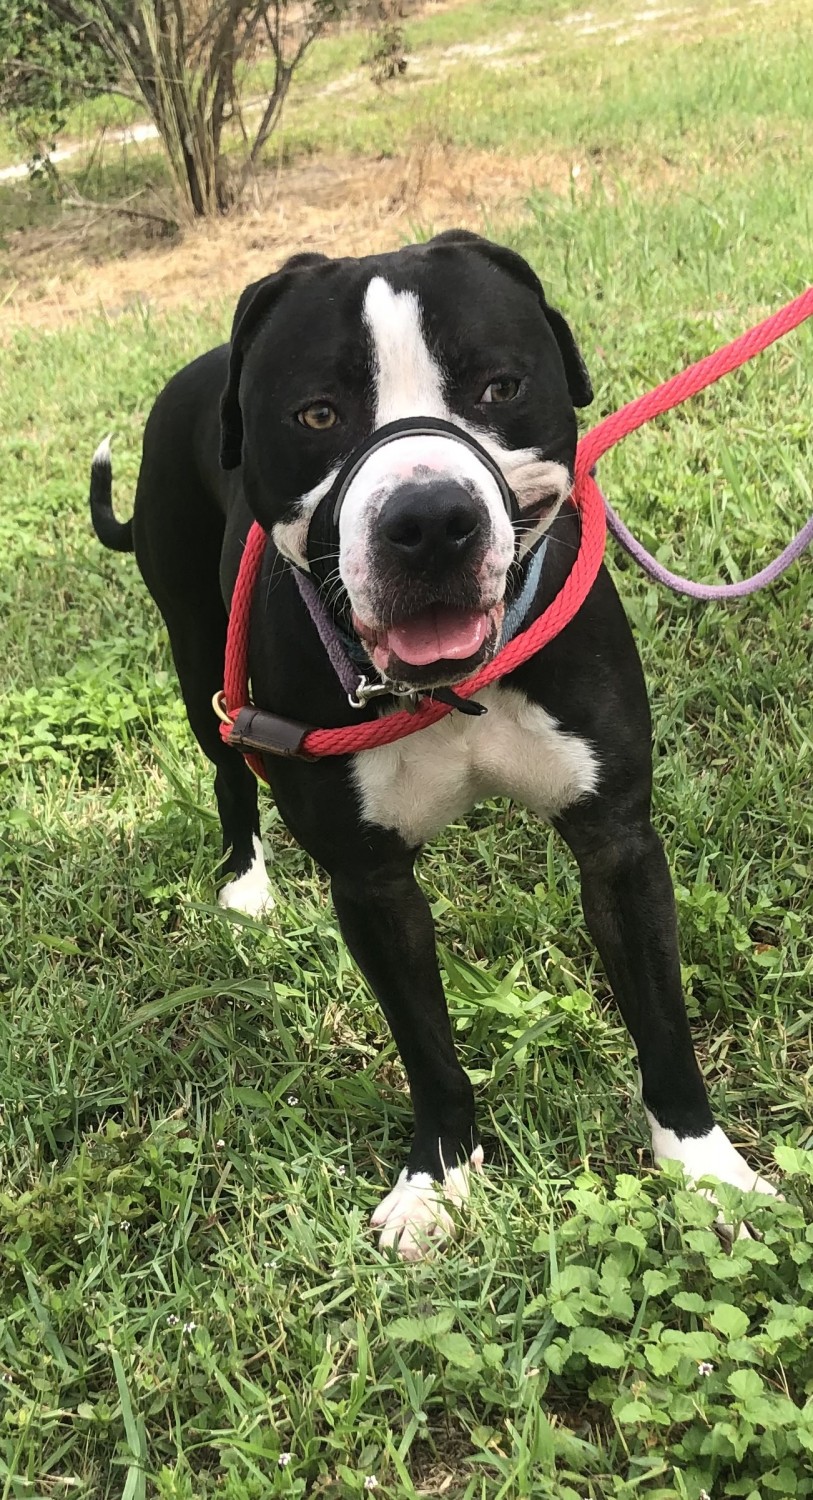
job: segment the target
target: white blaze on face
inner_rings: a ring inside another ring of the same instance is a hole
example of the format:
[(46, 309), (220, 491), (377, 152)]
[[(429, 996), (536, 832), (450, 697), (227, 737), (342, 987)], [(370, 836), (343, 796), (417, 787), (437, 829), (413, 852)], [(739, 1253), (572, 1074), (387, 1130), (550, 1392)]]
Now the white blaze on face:
[(443, 371), (427, 345), (423, 332), (420, 302), (414, 292), (395, 292), (381, 276), (370, 281), (364, 300), (363, 318), (373, 347), (375, 371), (375, 428), (401, 418), (420, 415), (451, 419), (452, 415), (446, 404)]
[[(506, 575), (514, 556), (515, 536), (496, 481), (474, 453), (452, 439), (440, 434), (399, 438), (372, 455), (359, 472), (346, 494), (340, 518), (340, 573), (355, 612), (362, 620), (373, 621), (371, 596), (374, 591), (369, 559), (370, 543), (375, 521), (388, 497), (403, 483), (444, 480), (463, 484), (481, 497), (491, 523), (482, 588), (491, 600), (503, 596)], [(373, 351), (375, 428), (408, 417), (436, 417), (462, 425), (446, 402), (444, 371), (424, 336), (420, 302), (414, 291), (397, 292), (380, 276), (368, 283), (362, 313)]]
[[(424, 337), (419, 299), (414, 292), (395, 292), (381, 276), (370, 281), (364, 301), (364, 320), (373, 343), (376, 369), (376, 428), (407, 416), (426, 415), (450, 420), (481, 444), (500, 468), (514, 492), (521, 509), (547, 499), (551, 507), (536, 525), (530, 525), (520, 541), (520, 557), (549, 525), (571, 489), (571, 477), (565, 465), (543, 458), (538, 448), (510, 449), (494, 434), (461, 418), (448, 407), (443, 368), (430, 350)], [(508, 542), (504, 540), (507, 520), (498, 490), (494, 487), (499, 507), (490, 510), (495, 520), (493, 545), (499, 548), (501, 540), (507, 551)], [(510, 543), (513, 550), (515, 540), (512, 532)], [(454, 478), (455, 468), (447, 469)], [(484, 471), (478, 470), (480, 480)]]

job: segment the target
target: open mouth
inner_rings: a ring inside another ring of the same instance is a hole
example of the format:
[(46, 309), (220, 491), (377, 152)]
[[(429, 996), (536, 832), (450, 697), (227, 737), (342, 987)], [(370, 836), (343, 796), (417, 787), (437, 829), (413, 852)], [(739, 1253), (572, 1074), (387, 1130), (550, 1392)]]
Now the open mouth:
[(441, 669), (442, 680), (459, 680), (480, 664), (495, 646), (504, 611), (503, 603), (499, 603), (486, 610), (481, 610), (436, 604), (386, 627), (372, 627), (354, 614), (353, 624), (375, 667), (381, 674), (392, 679), (413, 679), (425, 685), (429, 669)]

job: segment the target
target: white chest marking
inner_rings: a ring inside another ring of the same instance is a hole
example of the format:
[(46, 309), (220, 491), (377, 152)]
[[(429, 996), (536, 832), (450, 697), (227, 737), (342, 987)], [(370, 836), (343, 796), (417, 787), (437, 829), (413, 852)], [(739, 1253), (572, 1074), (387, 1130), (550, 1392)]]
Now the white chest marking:
[(476, 696), (489, 710), (478, 719), (455, 712), (429, 728), (392, 745), (363, 752), (355, 757), (352, 772), (359, 793), (362, 815), (366, 820), (397, 831), (410, 846), (423, 843), (486, 797), (505, 795), (548, 819), (596, 790), (600, 769), (597, 756), (587, 740), (560, 730), (554, 718), (516, 689), (491, 687)]

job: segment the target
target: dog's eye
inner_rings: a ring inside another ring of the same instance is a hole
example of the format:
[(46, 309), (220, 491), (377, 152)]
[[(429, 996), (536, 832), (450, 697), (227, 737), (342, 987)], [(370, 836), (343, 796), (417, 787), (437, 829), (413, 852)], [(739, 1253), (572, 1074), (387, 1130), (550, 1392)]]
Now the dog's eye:
[(518, 393), (521, 382), (517, 379), (506, 377), (502, 377), (493, 381), (488, 385), (480, 398), (479, 404), (504, 403), (513, 400)]
[(303, 425), (313, 430), (324, 431), (333, 427), (339, 420), (337, 412), (329, 403), (321, 402), (312, 405), (304, 409), (297, 414), (298, 421)]

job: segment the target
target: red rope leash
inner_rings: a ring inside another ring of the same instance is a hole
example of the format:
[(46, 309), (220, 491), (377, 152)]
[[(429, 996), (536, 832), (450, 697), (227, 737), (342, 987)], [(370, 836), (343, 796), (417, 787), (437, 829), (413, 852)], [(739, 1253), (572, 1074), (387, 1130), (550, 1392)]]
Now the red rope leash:
[(695, 363), (651, 391), (636, 398), (600, 423), (583, 437), (579, 444), (576, 462), (576, 475), (592, 468), (601, 456), (626, 436), (654, 418), (676, 407), (757, 355), (813, 315), (813, 285), (781, 309), (719, 350)]
[[(520, 666), (557, 636), (575, 615), (589, 594), (602, 562), (606, 537), (604, 501), (591, 473), (599, 458), (619, 441), (655, 417), (673, 409), (746, 362), (813, 315), (813, 290), (812, 286), (786, 306), (720, 350), (704, 358), (603, 420), (580, 440), (577, 449), (573, 498), (581, 516), (581, 543), (575, 562), (559, 594), (542, 614), (478, 672), (454, 689), (457, 695), (467, 699)], [(250, 530), (233, 595), (226, 646), (224, 696), (230, 723), (221, 724), (221, 734), (227, 742), (238, 711), (248, 704), (248, 648), (251, 599), (260, 571), (267, 538), (263, 528), (256, 521)], [(423, 698), (415, 712), (398, 711), (374, 721), (345, 728), (310, 730), (304, 738), (303, 749), (313, 756), (347, 754), (388, 744), (430, 726), (452, 712), (451, 706)], [(246, 759), (258, 776), (266, 780), (260, 755), (246, 754)]]
[[(232, 597), (226, 638), (223, 695), (226, 711), (232, 723), (220, 723), (220, 736), (228, 743), (232, 725), (240, 708), (249, 703), (248, 666), (251, 603), (256, 583), (260, 573), (267, 537), (265, 530), (255, 521), (249, 530)], [(245, 759), (258, 778), (267, 782), (261, 755), (246, 752)]]

